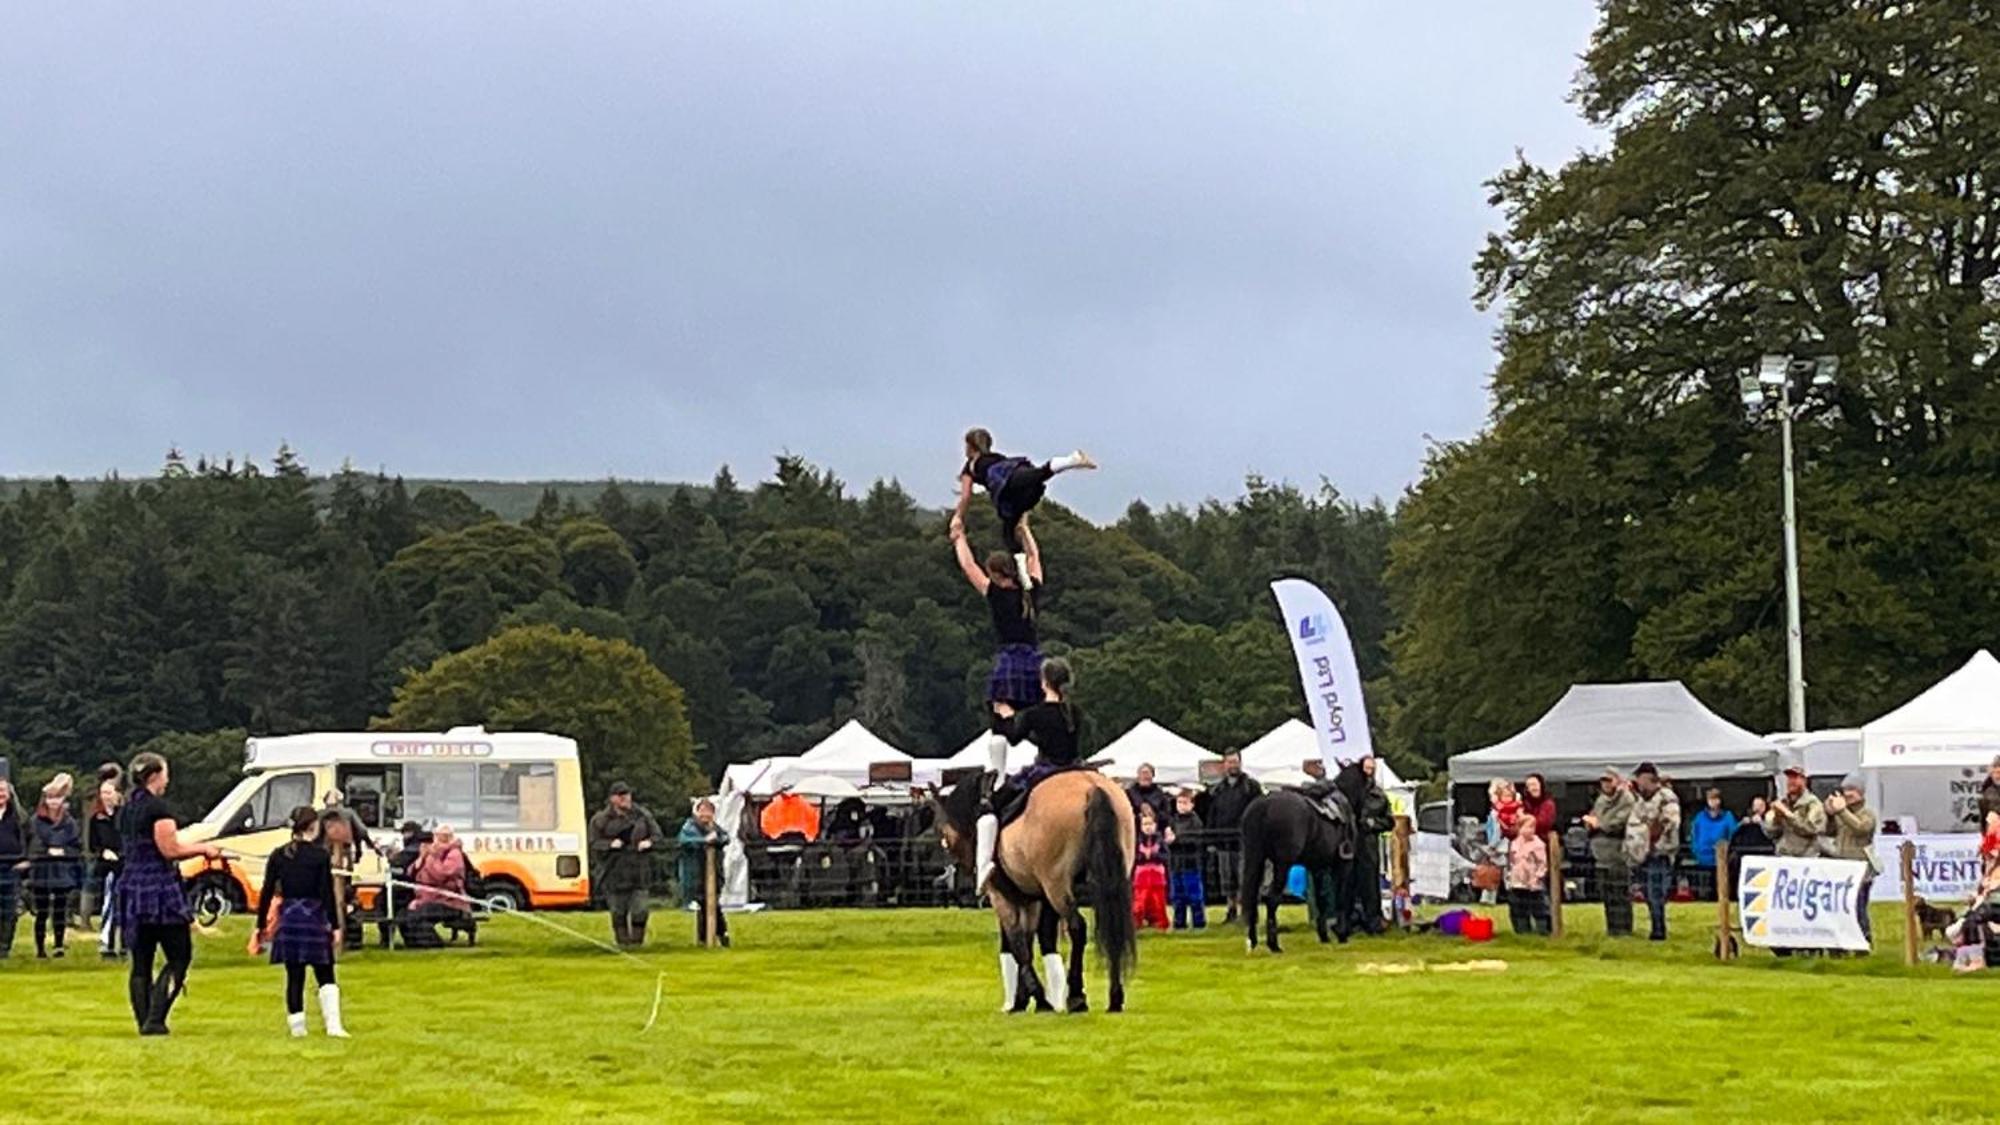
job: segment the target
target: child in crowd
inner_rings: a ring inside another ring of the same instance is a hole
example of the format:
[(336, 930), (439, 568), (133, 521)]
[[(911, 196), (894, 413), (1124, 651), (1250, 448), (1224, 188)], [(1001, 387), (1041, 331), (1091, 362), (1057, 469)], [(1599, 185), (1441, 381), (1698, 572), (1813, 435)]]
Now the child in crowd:
[(1169, 928), (1167, 904), (1166, 842), (1154, 811), (1148, 806), (1140, 809), (1137, 830), (1137, 843), (1133, 876), (1133, 915), (1138, 926), (1165, 930)]
[(1537, 822), (1531, 817), (1521, 817), (1517, 823), (1515, 837), (1507, 854), (1506, 885), (1511, 924), (1516, 934), (1548, 935), (1552, 928), (1548, 905), (1547, 882), (1549, 875), (1549, 858), (1545, 842), (1536, 834)]
[(1203, 822), (1195, 811), (1193, 793), (1185, 790), (1177, 792), (1166, 835), (1171, 879), (1170, 900), (1173, 907), (1173, 929), (1205, 929), (1206, 924), (1202, 845)]
[(1989, 811), (1985, 816), (1984, 826), (1979, 850), (1983, 876), (1990, 876), (1997, 866), (2000, 866), (2000, 811)]

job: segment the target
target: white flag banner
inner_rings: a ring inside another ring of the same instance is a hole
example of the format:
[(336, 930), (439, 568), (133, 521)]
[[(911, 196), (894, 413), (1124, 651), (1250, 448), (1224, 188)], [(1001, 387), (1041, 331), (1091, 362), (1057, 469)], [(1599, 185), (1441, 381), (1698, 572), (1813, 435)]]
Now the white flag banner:
[(1326, 594), (1313, 584), (1299, 579), (1283, 579), (1271, 583), (1291, 640), (1321, 754), (1330, 771), (1346, 763), (1373, 756), (1372, 742), (1360, 677), (1348, 632), (1338, 611)]
[(1752, 945), (1789, 949), (1827, 949), (1867, 951), (1871, 946), (1861, 929), (1858, 911), (1860, 889), (1869, 873), (1869, 865), (1862, 861), (1829, 859), (1750, 856), (1744, 859), (1738, 888), (1740, 923), (1744, 939)]

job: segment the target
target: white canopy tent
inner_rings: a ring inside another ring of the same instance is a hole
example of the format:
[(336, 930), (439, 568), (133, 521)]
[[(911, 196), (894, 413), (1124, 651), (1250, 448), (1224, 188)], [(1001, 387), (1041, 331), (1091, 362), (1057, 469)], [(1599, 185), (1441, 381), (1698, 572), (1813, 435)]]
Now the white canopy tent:
[[(1322, 758), (1317, 735), (1308, 724), (1295, 718), (1286, 721), (1242, 749), (1241, 755), (1245, 772), (1266, 786), (1301, 784), (1311, 779), (1304, 771), (1304, 763)], [(1395, 810), (1401, 814), (1414, 811), (1416, 785), (1400, 778), (1385, 759), (1377, 757), (1375, 780), (1389, 797)], [(1338, 771), (1329, 767), (1329, 776)]]
[(1518, 781), (1528, 773), (1539, 773), (1552, 782), (1589, 782), (1609, 766), (1628, 774), (1643, 762), (1650, 762), (1672, 777), (1699, 779), (1776, 774), (1784, 749), (1715, 715), (1678, 681), (1619, 684), (1575, 684), (1541, 719), (1517, 735), (1491, 747), (1454, 756), (1448, 763), (1452, 784), (1484, 783), (1499, 778)]
[(800, 756), (787, 772), (792, 776), (781, 780), (781, 785), (794, 779), (817, 775), (839, 778), (858, 787), (869, 785), (872, 766), (889, 763), (911, 764), (915, 760), (907, 753), (890, 745), (856, 720), (851, 720)]
[[(965, 769), (986, 769), (989, 764), (987, 748), (989, 734), (981, 733), (944, 761), (946, 771)], [(1032, 743), (1014, 743), (1009, 745), (1006, 755), (1006, 773), (1010, 775), (1024, 769), (1036, 759), (1037, 749)]]
[(1089, 759), (1107, 776), (1120, 781), (1133, 781), (1141, 764), (1154, 766), (1156, 783), (1169, 786), (1187, 786), (1199, 784), (1202, 763), (1220, 761), (1219, 756), (1149, 719), (1144, 719)]
[(1947, 832), (1979, 830), (1978, 793), (1988, 767), (2000, 756), (2000, 663), (1989, 650), (1981, 650), (1959, 669), (1906, 704), (1863, 726), (1860, 733), (1860, 763), (1870, 780), (1870, 798), (1881, 815), (1903, 822), (1906, 831)]
[(776, 795), (783, 787), (783, 783), (800, 760), (797, 756), (764, 757), (747, 763), (731, 764), (725, 768), (720, 787), (720, 794), (740, 793), (752, 797), (766, 797)]

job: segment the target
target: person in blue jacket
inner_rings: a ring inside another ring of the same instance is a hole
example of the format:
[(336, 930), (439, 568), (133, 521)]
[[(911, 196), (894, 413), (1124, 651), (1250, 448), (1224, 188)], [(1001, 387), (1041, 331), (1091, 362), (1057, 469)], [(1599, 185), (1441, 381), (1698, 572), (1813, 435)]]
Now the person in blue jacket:
[(1711, 787), (1706, 790), (1704, 807), (1690, 821), (1690, 849), (1693, 861), (1696, 893), (1702, 900), (1713, 900), (1716, 893), (1717, 844), (1730, 841), (1738, 826), (1737, 817), (1723, 807), (1722, 794), (1718, 788)]

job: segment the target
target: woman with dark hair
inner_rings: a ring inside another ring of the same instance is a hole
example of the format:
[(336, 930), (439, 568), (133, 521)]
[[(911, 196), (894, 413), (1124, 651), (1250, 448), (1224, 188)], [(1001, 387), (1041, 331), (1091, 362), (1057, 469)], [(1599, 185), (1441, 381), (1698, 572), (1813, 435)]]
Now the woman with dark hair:
[(953, 519), (950, 533), (961, 572), (987, 603), (999, 646), (987, 683), (986, 698), (990, 711), (987, 776), (981, 783), (988, 787), (989, 802), (983, 807), (975, 827), (977, 884), (982, 890), (989, 872), (998, 828), (989, 788), (1006, 767), (1006, 715), (1032, 707), (1043, 698), (1042, 666), (1032, 586), (1043, 577), (1040, 553), (1031, 530), (1023, 523), (1020, 534), (1027, 549), (1025, 572), (1018, 569), (1015, 557), (1003, 552), (992, 553), (983, 568), (976, 562), (961, 521)]
[[(116, 910), (116, 880), (121, 864), (119, 853), (122, 846), (119, 836), (118, 815), (122, 802), (122, 795), (115, 780), (104, 780), (99, 783), (97, 796), (89, 808), (85, 844), (91, 865), (90, 884), (98, 893), (98, 907), (103, 916), (100, 932), (100, 953), (104, 959), (114, 959), (121, 955), (122, 945)], [(90, 912), (84, 911), (84, 921), (90, 922)]]
[[(192, 956), (191, 932), (192, 914), (177, 867), (180, 860), (196, 857), (219, 859), (223, 851), (213, 843), (185, 844), (179, 839), (177, 825), (163, 798), (170, 779), (168, 762), (150, 751), (134, 758), (129, 773), (134, 790), (124, 812), (121, 828), (123, 866), (119, 886), (119, 915), (132, 960), (127, 993), (141, 1035), (167, 1035), (167, 1017), (185, 985)], [(156, 952), (165, 956), (163, 971), (155, 978), (153, 969)]]
[(0, 778), (0, 959), (9, 958), (18, 923), (21, 877), (27, 867), (26, 855), (29, 830), (10, 782)]
[(1547, 837), (1556, 830), (1558, 815), (1557, 803), (1549, 792), (1545, 778), (1540, 773), (1530, 773), (1525, 779), (1519, 791), (1520, 809), (1521, 815), (1534, 818), (1536, 837), (1546, 841)]
[(290, 813), (291, 839), (269, 855), (251, 947), (253, 955), (268, 939), (270, 963), (285, 966), (287, 1025), (293, 1038), (307, 1035), (304, 996), (305, 969), (312, 968), (326, 1034), (337, 1039), (349, 1037), (342, 1024), (340, 986), (335, 982), (334, 957), (342, 936), (332, 923), (336, 915), (331, 856), (317, 841), (320, 817), (311, 807), (301, 805)]
[[(1028, 555), (1031, 548), (1020, 534), (1027, 516), (1044, 496), (1048, 482), (1059, 473), (1075, 469), (1096, 469), (1096, 463), (1080, 450), (1037, 465), (1028, 458), (1010, 457), (994, 452), (991, 432), (976, 427), (965, 434), (965, 460), (959, 478), (960, 493), (952, 520), (954, 526), (963, 524), (974, 488), (984, 489), (992, 498), (1001, 521), (1003, 540), (1023, 574), (1030, 570)], [(1028, 582), (1039, 584), (1039, 576), (1028, 575)]]

